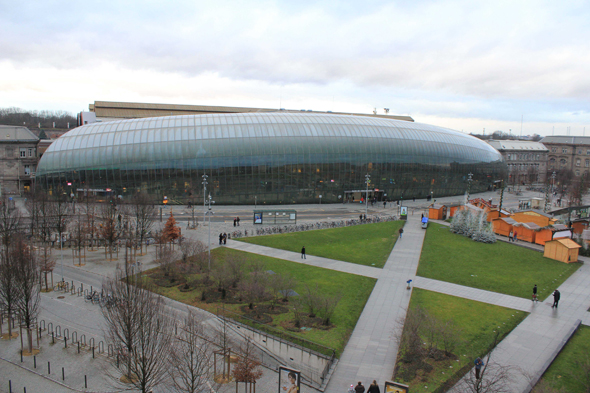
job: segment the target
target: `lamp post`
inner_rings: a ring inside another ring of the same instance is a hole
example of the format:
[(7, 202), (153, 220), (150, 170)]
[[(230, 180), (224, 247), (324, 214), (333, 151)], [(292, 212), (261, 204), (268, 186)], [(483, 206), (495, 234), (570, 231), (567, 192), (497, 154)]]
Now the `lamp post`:
[(211, 243), (210, 238), (211, 240), (211, 227), (210, 223), (211, 221), (211, 217), (214, 213), (211, 209), (212, 198), (210, 194), (209, 194), (207, 200), (208, 198), (208, 211), (207, 209), (206, 213), (208, 216), (208, 222), (209, 220), (208, 227), (209, 227), (208, 234), (208, 264), (209, 272), (211, 269), (210, 263), (211, 259), (210, 257), (211, 255), (211, 246), (210, 248)]
[(255, 210), (257, 207), (257, 197), (255, 194)]
[(203, 223), (205, 223), (206, 217), (206, 201), (207, 197), (206, 196), (207, 184), (208, 184), (207, 180), (208, 176), (205, 174), (202, 175), (203, 181), (202, 181), (204, 193), (204, 209), (203, 213), (204, 215), (203, 219)]
[(321, 206), (322, 195), (319, 195), (319, 203)]
[(368, 189), (370, 181), (370, 175), (367, 173), (365, 176), (366, 189), (365, 200), (365, 206), (366, 210), (365, 215), (365, 217), (368, 211)]
[(473, 180), (472, 178), (473, 174), (469, 172), (467, 182), (468, 182), (467, 189), (467, 196), (465, 205), (469, 203), (469, 199), (470, 195), (471, 184)]

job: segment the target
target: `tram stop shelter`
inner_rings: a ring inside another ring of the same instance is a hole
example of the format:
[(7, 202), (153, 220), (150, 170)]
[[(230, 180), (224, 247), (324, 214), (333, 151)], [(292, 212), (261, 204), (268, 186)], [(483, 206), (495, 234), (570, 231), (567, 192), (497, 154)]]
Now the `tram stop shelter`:
[(254, 210), (253, 215), (253, 223), (256, 225), (283, 225), (296, 224), (297, 216), (297, 211), (292, 209), (288, 210), (282, 209), (271, 209), (267, 210)]
[(581, 246), (572, 240), (567, 238), (563, 238), (546, 242), (545, 245), (544, 257), (545, 257), (567, 263), (578, 262), (578, 253)]

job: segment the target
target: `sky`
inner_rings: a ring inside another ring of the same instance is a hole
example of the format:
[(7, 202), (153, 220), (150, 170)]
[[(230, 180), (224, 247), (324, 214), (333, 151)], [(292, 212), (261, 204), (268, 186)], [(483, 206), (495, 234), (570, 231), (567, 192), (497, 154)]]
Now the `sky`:
[(0, 0), (0, 108), (15, 107), (30, 110), (64, 110), (73, 113), (84, 111), (95, 101), (114, 101), (297, 109), (365, 113), (377, 112), (412, 116), (416, 121), (479, 134), (500, 130), (517, 135), (585, 135), (585, 127), (590, 137), (590, 1), (475, 1), (471, 0), (345, 1), (304, 0), (276, 1), (160, 1), (20, 1)]

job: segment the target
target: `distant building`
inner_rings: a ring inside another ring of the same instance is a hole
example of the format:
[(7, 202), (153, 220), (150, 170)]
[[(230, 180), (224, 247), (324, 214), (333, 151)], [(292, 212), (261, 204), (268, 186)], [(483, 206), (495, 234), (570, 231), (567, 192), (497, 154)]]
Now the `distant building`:
[(507, 164), (508, 170), (509, 184), (519, 184), (544, 183), (547, 175), (547, 166), (549, 149), (542, 143), (529, 141), (501, 140), (489, 140), (488, 143), (501, 153)]
[(566, 169), (571, 170), (576, 176), (580, 176), (586, 174), (590, 171), (590, 137), (568, 136), (547, 136), (540, 141), (549, 149), (548, 158), (548, 171), (556, 171)]
[(31, 190), (34, 176), (37, 164), (37, 147), (39, 140), (28, 128), (20, 126), (4, 126), (0, 125), (0, 191), (1, 195), (18, 195)]
[(393, 115), (389, 115), (388, 109), (385, 114), (361, 114), (345, 112), (327, 112), (307, 110), (296, 110), (264, 108), (237, 107), (223, 106), (191, 105), (167, 104), (141, 103), (99, 101), (95, 101), (94, 104), (89, 104), (89, 112), (80, 112), (77, 117), (79, 126), (100, 122), (129, 119), (169, 116), (192, 115), (217, 114), (258, 113), (272, 112), (289, 113), (319, 113), (339, 115), (350, 115), (380, 118), (413, 122), (414, 120), (409, 116)]

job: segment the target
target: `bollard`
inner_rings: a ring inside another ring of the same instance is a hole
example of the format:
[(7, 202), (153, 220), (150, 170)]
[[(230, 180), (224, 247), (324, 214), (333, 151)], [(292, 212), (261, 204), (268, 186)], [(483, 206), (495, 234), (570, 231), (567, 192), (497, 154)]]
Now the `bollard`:
[(50, 375), (50, 362), (48, 362), (48, 375)]
[(23, 392), (26, 393), (26, 387), (23, 387)]
[(54, 344), (54, 332), (52, 332), (52, 344)]
[(80, 352), (80, 343), (78, 340), (78, 355)]
[(34, 356), (34, 367), (36, 370), (36, 356)]
[(12, 393), (12, 387), (11, 380), (9, 380), (9, 393)]
[(65, 371), (63, 366), (62, 368), (62, 380), (66, 381), (65, 380)]
[(64, 342), (66, 350), (67, 348), (67, 339), (68, 341), (67, 337), (64, 337)]
[(94, 345), (92, 348), (92, 354), (94, 360), (95, 356)]
[(21, 363), (23, 362), (23, 351), (22, 350), (20, 351)]
[(86, 375), (84, 376), (85, 382), (85, 388), (87, 388), (87, 376)]

